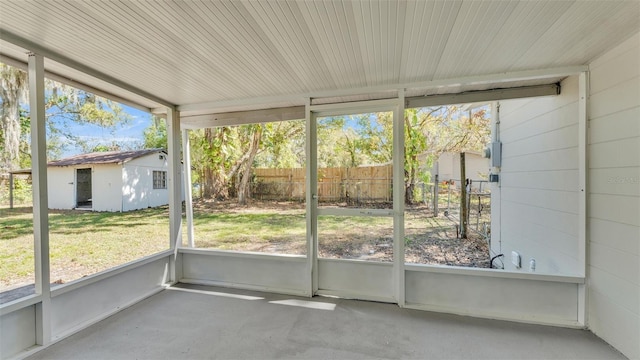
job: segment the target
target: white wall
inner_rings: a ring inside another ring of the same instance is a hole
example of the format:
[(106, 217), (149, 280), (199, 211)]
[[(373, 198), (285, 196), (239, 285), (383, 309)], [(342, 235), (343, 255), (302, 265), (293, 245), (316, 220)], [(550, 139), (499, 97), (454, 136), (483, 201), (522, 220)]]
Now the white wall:
[[(452, 153), (448, 152), (443, 154), (439, 157), (436, 168), (435, 164), (431, 170), (433, 181), (435, 178), (435, 174), (438, 173), (440, 181), (455, 179), (460, 179), (460, 157), (458, 153)], [(466, 177), (472, 180), (485, 180), (490, 168), (489, 159), (483, 157), (479, 154), (467, 152), (465, 156), (466, 170)], [(476, 182), (475, 189), (478, 186)], [(483, 184), (483, 189), (486, 187)]]
[(308, 295), (308, 282), (310, 274), (306, 271), (307, 267), (306, 258), (302, 256), (293, 256), (236, 252), (181, 248), (180, 253), (182, 257), (182, 277), (180, 282), (241, 288), (297, 295)]
[(72, 209), (76, 206), (75, 185), (75, 168), (69, 167), (48, 167), (47, 171), (48, 207), (51, 209)]
[(159, 206), (168, 204), (169, 200), (169, 196), (168, 189), (153, 189), (153, 171), (168, 171), (166, 156), (165, 154), (161, 160), (159, 153), (154, 153), (130, 161), (123, 165), (122, 174), (122, 210), (127, 211)]
[[(582, 276), (578, 236), (579, 220), (578, 127), (578, 77), (574, 76), (566, 79), (561, 84), (562, 94), (558, 96), (513, 100), (500, 102), (500, 139), (502, 143), (502, 165), (500, 175), (499, 193), (494, 190), (492, 194), (492, 207), (499, 206), (499, 218), (492, 217), (492, 230), (500, 232), (498, 241), (492, 241), (492, 252), (503, 253), (505, 270), (529, 272), (529, 263), (532, 258), (536, 261), (536, 273)], [(521, 254), (523, 267), (519, 269), (511, 262), (511, 251), (516, 251)]]
[(579, 326), (578, 313), (579, 279), (536, 275), (507, 273), (494, 270), (416, 265), (407, 265), (405, 275), (406, 307), (480, 317), (575, 327)]
[(590, 137), (588, 148), (589, 166), (588, 179), (588, 236), (589, 240), (588, 261), (588, 323), (591, 330), (630, 358), (640, 358), (640, 108), (640, 33), (594, 61), (590, 65), (589, 133)]
[(105, 211), (114, 212), (121, 211), (122, 206), (121, 195), (122, 182), (121, 169), (121, 165), (117, 164), (104, 164), (102, 165), (92, 165), (93, 168), (92, 173), (92, 203), (94, 211)]
[(36, 342), (36, 305), (30, 305), (15, 311), (0, 314), (0, 358), (7, 359), (17, 355), (29, 348), (35, 346)]

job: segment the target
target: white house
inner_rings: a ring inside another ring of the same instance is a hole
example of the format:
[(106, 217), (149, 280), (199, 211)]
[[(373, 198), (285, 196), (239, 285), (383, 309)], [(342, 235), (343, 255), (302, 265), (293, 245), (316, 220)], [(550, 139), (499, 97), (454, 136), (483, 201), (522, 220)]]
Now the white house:
[(151, 207), (155, 207), (168, 204), (167, 175), (167, 153), (161, 149), (146, 149), (142, 150), (106, 152), (98, 152), (78, 155), (48, 163), (48, 189), (49, 209), (68, 209), (81, 208), (96, 211), (122, 212)]

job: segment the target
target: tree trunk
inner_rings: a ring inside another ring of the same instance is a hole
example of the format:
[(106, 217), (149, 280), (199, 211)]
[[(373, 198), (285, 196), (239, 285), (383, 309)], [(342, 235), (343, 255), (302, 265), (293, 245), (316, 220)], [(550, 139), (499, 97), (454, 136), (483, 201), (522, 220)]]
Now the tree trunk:
[(248, 154), (244, 163), (244, 167), (242, 172), (240, 182), (238, 188), (238, 200), (240, 205), (246, 205), (247, 201), (250, 196), (250, 184), (252, 165), (259, 148), (262, 132), (262, 124), (255, 127), (249, 149)]
[(466, 170), (465, 153), (461, 151), (460, 156), (460, 171), (461, 177), (460, 181), (461, 185), (460, 206), (460, 239), (467, 239), (468, 214), (467, 203), (467, 191)]
[(2, 112), (2, 119), (0, 123), (0, 130), (3, 135), (4, 145), (0, 166), (3, 170), (7, 171), (16, 169), (19, 165), (19, 155), (21, 128), (20, 125), (20, 108), (19, 103), (21, 96), (26, 90), (26, 73), (19, 70), (3, 66), (0, 70), (2, 71), (1, 78)]
[[(204, 165), (203, 174), (203, 187), (202, 191), (203, 193), (203, 197), (209, 199), (215, 197), (215, 190), (213, 170), (209, 161)], [(213, 142), (213, 132), (211, 128), (204, 128), (204, 136), (207, 146), (211, 146)]]

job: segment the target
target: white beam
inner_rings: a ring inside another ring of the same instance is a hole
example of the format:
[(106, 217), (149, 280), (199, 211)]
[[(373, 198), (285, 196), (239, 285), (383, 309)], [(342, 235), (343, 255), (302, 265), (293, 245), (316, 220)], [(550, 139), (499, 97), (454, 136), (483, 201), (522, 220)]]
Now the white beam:
[(434, 95), (408, 98), (406, 102), (406, 108), (412, 108), (456, 104), (461, 104), (502, 100), (521, 98), (544, 96), (554, 96), (560, 94), (560, 85), (556, 84), (550, 84), (548, 85), (542, 85), (518, 87), (514, 88), (496, 89), (466, 92), (455, 94)]
[(183, 129), (192, 129), (249, 124), (294, 120), (300, 120), (305, 119), (305, 106), (296, 106), (292, 107), (275, 108), (247, 111), (243, 111), (191, 116), (181, 116), (181, 125)]
[(47, 166), (46, 143), (44, 75), (44, 57), (39, 54), (29, 54), (28, 63), (29, 97), (31, 128), (32, 181), (33, 211), (34, 256), (35, 268), (35, 293), (41, 295), (42, 301), (36, 305), (36, 343), (40, 345), (48, 345), (51, 341), (51, 330), (50, 307), (51, 303), (50, 292), (49, 226), (48, 217)]
[[(45, 77), (51, 80), (59, 82), (76, 88), (117, 102), (143, 111), (151, 113), (153, 109), (111, 93), (72, 79), (62, 75), (49, 71), (45, 71)], [(0, 62), (22, 70), (27, 70), (27, 64), (21, 61), (5, 55), (0, 54)]]
[(171, 109), (175, 109), (175, 105), (170, 102), (113, 77), (92, 68), (81, 63), (31, 41), (27, 40), (8, 31), (3, 28), (2, 35), (2, 39), (17, 46), (38, 54), (71, 68), (98, 79), (114, 85), (139, 96), (146, 98), (160, 105), (167, 107)]
[(474, 85), (553, 78), (575, 75), (587, 70), (588, 66), (573, 66), (489, 74), (478, 75), (447, 79), (430, 80), (424, 81), (393, 84), (345, 89), (340, 89), (310, 92), (298, 94), (284, 95), (227, 100), (181, 105), (177, 107), (178, 111), (183, 112), (191, 111), (195, 112), (208, 111), (214, 111), (218, 109), (231, 107), (254, 106), (258, 104), (263, 104), (267, 107), (280, 103), (288, 103), (302, 106), (306, 98), (334, 97), (366, 94), (389, 91), (400, 89), (416, 89), (441, 88), (453, 86)]
[(318, 262), (317, 219), (318, 206), (317, 187), (317, 125), (315, 116), (311, 111), (311, 98), (306, 99), (305, 112), (306, 125), (305, 130), (306, 134), (305, 157), (307, 159), (305, 184), (306, 186), (306, 226), (307, 251), (307, 268), (309, 279), (309, 286), (308, 288), (309, 296), (313, 296), (318, 291)]
[(404, 228), (405, 192), (404, 173), (405, 169), (404, 146), (404, 107), (405, 101), (403, 89), (398, 94), (397, 105), (393, 114), (393, 206), (394, 214), (393, 237), (394, 250), (393, 254), (394, 264), (394, 289), (396, 301), (400, 307), (404, 307), (405, 303), (405, 265)]
[[(578, 124), (578, 150), (579, 196), (579, 208), (578, 227), (579, 251), (580, 270), (584, 277), (588, 279), (587, 252), (588, 237), (587, 234), (587, 215), (588, 163), (587, 151), (588, 135), (588, 114), (589, 72), (584, 72), (579, 75)], [(581, 325), (588, 326), (587, 311), (587, 288), (588, 284), (579, 285), (578, 308), (578, 321)]]
[(185, 208), (187, 224), (187, 232), (188, 246), (192, 248), (195, 246), (194, 241), (193, 212), (192, 190), (191, 169), (190, 149), (189, 132), (188, 130), (183, 130), (182, 133), (183, 169), (184, 190), (185, 200)]
[(182, 211), (180, 171), (181, 164), (180, 153), (180, 118), (178, 112), (173, 109), (168, 109), (166, 121), (167, 127), (168, 166), (169, 213), (170, 246), (174, 251), (174, 257), (172, 257), (171, 281), (175, 282), (180, 280), (181, 274), (181, 267), (178, 250), (182, 240), (181, 227), (181, 217)]

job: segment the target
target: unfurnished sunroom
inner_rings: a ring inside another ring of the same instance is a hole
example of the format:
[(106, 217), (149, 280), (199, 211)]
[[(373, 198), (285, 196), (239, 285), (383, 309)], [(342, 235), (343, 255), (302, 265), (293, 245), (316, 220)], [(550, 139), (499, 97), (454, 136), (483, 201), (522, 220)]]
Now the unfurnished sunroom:
[[(152, 308), (173, 291), (203, 295), (197, 302), (206, 308), (212, 295), (240, 301), (272, 299), (247, 290), (310, 298), (319, 295), (396, 304), (401, 308), (438, 312), (550, 326), (587, 329), (629, 358), (640, 358), (640, 184), (640, 4), (635, 1), (552, 2), (538, 1), (371, 2), (367, 1), (162, 2), (46, 2), (1, 0), (1, 61), (29, 72), (34, 201), (35, 294), (0, 305), (1, 357), (54, 356), (86, 346), (82, 355), (130, 356), (113, 348), (73, 340), (97, 330), (90, 326), (130, 306)], [(63, 285), (50, 286), (46, 152), (44, 136), (43, 77), (54, 78), (166, 118), (168, 142), (169, 249)], [(291, 120), (304, 121), (304, 211), (303, 254), (269, 254), (198, 248), (200, 233), (194, 234), (191, 186), (185, 186), (185, 218), (182, 222), (182, 184), (192, 184), (190, 171), (181, 174), (181, 162), (190, 170), (189, 132), (201, 129)], [(502, 255), (500, 269), (479, 269), (409, 263), (405, 261), (405, 110), (446, 104), (483, 104), (491, 108), (491, 212), (490, 252)], [(318, 128), (328, 117), (384, 113), (390, 126), (392, 185), (387, 206), (324, 206), (317, 194), (323, 183), (318, 158), (323, 141)], [(384, 262), (326, 258), (319, 251), (328, 218), (345, 220), (377, 218), (389, 228), (392, 259)], [(354, 357), (393, 356), (387, 352), (372, 353), (334, 339), (312, 347), (295, 333), (305, 322), (302, 315), (284, 342), (296, 338), (301, 347), (288, 353), (279, 343), (256, 342), (266, 357)], [(449, 328), (452, 336), (460, 335), (461, 352), (433, 354), (421, 349), (396, 356), (472, 357), (475, 339), (516, 352), (515, 345)], [(179, 333), (206, 316), (225, 316), (225, 304), (216, 302), (210, 313), (196, 315), (177, 305), (165, 326)], [(252, 356), (248, 352), (226, 353), (224, 328), (210, 343), (218, 357)], [(273, 299), (272, 303), (326, 309), (326, 301)], [(428, 320), (398, 327), (395, 335), (419, 333)], [(253, 325), (279, 336), (278, 322), (265, 315), (264, 323)], [(566, 341), (558, 357), (578, 357), (586, 355)], [(148, 343), (134, 356), (163, 357)], [(146, 319), (145, 330), (160, 331), (159, 325)], [(394, 336), (395, 347), (408, 349), (411, 345)], [(555, 356), (532, 346), (533, 356)], [(490, 356), (479, 345), (474, 354)], [(621, 356), (614, 351), (601, 356)]]

